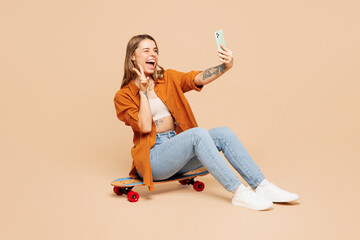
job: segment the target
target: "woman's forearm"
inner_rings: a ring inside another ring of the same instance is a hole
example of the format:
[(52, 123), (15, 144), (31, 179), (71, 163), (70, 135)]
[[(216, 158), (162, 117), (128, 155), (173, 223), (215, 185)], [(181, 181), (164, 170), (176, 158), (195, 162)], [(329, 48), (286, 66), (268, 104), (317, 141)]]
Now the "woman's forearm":
[(146, 92), (141, 91), (139, 92), (140, 96), (140, 108), (138, 113), (139, 121), (139, 127), (142, 133), (147, 133), (151, 131), (152, 129), (152, 115), (148, 98), (147, 97)]
[(227, 71), (225, 64), (222, 64), (211, 68), (209, 68), (202, 72), (197, 75), (194, 80), (194, 83), (199, 86), (201, 85), (205, 85), (213, 81), (219, 77)]
[(210, 68), (197, 75), (194, 80), (194, 83), (199, 86), (208, 84), (209, 83), (213, 81), (219, 77), (227, 71), (232, 68), (233, 64), (233, 53), (231, 50), (220, 44), (221, 48), (217, 50), (218, 54), (217, 53), (218, 59), (222, 64), (215, 67)]

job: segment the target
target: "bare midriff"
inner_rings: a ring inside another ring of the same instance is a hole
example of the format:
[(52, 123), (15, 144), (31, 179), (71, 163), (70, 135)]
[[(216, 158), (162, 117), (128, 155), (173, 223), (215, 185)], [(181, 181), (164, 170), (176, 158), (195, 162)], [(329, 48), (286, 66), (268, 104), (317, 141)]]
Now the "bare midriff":
[[(159, 133), (170, 131), (175, 129), (175, 123), (174, 118), (170, 115), (154, 121), (155, 123), (156, 128), (156, 132)], [(158, 97), (155, 93), (153, 89), (152, 90), (148, 90), (147, 94), (149, 99), (153, 99)]]
[(173, 117), (171, 115), (157, 120), (155, 121), (156, 131), (158, 133), (160, 133), (173, 130), (175, 129), (175, 126)]

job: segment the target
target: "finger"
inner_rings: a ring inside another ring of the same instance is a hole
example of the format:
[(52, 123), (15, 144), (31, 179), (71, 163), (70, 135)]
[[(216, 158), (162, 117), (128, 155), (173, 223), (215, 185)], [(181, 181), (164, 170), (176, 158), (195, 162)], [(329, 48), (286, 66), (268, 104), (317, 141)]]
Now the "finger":
[(229, 49), (225, 47), (222, 45), (221, 45), (225, 51), (219, 50), (217, 51), (222, 53), (228, 55), (231, 57), (233, 57), (233, 52)]
[(220, 53), (230, 57), (231, 59), (233, 57), (233, 53), (231, 51), (227, 52), (221, 50), (217, 50), (219, 54)]
[(232, 58), (224, 56), (222, 56), (218, 55), (220, 59), (221, 59), (230, 63), (232, 60)]
[(230, 63), (230, 61), (222, 59), (223, 58), (219, 58), (219, 62), (220, 61), (224, 63)]
[(224, 54), (227, 54), (227, 52), (219, 49), (217, 49), (217, 52)]
[(225, 45), (220, 44), (220, 47), (226, 51), (231, 51), (229, 49), (224, 46)]
[(143, 85), (145, 86), (149, 84), (149, 77), (147, 77), (144, 81), (144, 78), (140, 78), (142, 79), (140, 80)]
[(145, 78), (147, 79), (142, 78), (140, 79), (141, 83), (145, 84), (149, 82), (149, 77)]
[(144, 72), (142, 66), (139, 64), (138, 64), (141, 74), (144, 75)]
[(231, 60), (231, 57), (230, 56), (218, 53), (217, 55), (221, 58)]
[(133, 68), (133, 69), (139, 77), (140, 75), (141, 77), (141, 74), (137, 68)]

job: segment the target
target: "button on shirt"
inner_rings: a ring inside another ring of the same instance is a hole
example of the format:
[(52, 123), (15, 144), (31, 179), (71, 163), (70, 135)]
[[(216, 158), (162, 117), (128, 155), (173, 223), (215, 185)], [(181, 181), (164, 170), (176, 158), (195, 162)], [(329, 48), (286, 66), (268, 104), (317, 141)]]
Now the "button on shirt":
[[(139, 89), (132, 79), (130, 82), (116, 93), (114, 100), (117, 116), (122, 121), (127, 125), (132, 127), (134, 134), (133, 141), (134, 145), (131, 150), (133, 161), (132, 167), (129, 175), (134, 178), (139, 177), (137, 171), (142, 175), (144, 184), (148, 186), (150, 191), (154, 190), (150, 161), (150, 150), (156, 141), (156, 129), (154, 121), (152, 121), (152, 129), (150, 133), (141, 133), (139, 127), (139, 120), (138, 116), (140, 101)], [(185, 73), (169, 69), (164, 71), (164, 75), (163, 79), (159, 79), (154, 89), (158, 97), (165, 103), (175, 120), (175, 132), (178, 134), (188, 129), (198, 126), (195, 117), (185, 96), (184, 93), (192, 90), (201, 91), (203, 86), (196, 86), (194, 82), (194, 77), (202, 71), (192, 71)]]

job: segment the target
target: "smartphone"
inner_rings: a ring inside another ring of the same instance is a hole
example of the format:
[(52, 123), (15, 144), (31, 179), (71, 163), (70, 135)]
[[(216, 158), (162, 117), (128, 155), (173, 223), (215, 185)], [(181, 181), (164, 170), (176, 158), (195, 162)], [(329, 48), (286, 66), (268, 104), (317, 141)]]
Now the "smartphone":
[(220, 44), (226, 47), (224, 36), (222, 29), (219, 30), (215, 32), (215, 37), (217, 45), (217, 47), (219, 50), (223, 50), (220, 46)]

